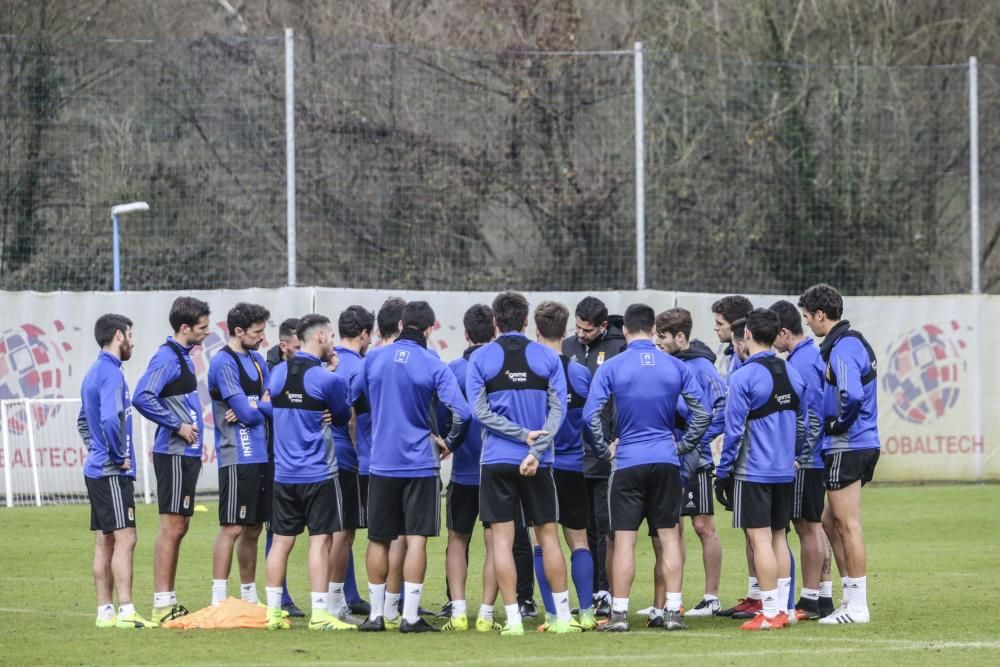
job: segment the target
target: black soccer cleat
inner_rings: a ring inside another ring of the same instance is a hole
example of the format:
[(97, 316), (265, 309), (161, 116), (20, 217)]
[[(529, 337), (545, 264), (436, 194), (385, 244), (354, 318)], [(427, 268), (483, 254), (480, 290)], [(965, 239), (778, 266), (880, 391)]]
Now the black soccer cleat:
[(595, 613), (595, 616), (599, 618), (604, 618), (609, 617), (611, 613), (611, 609), (608, 597), (603, 595), (601, 596), (594, 595), (592, 599)]
[(673, 631), (686, 630), (687, 626), (683, 622), (682, 616), (680, 611), (667, 610), (663, 618), (663, 629), (667, 631)]
[(366, 601), (362, 599), (360, 600), (349, 604), (348, 607), (351, 613), (357, 616), (365, 617), (369, 615), (371, 611), (371, 605)]
[(612, 612), (607, 622), (602, 629), (605, 632), (630, 632), (630, 627), (626, 612)]
[(451, 618), (452, 604), (453, 602), (449, 601), (443, 605), (441, 610), (435, 614), (435, 618)]
[(281, 607), (282, 611), (287, 612), (288, 617), (295, 618), (304, 618), (306, 615), (301, 609), (296, 606), (294, 602), (289, 603)]
[(661, 615), (650, 615), (647, 620), (646, 626), (650, 628), (663, 628), (664, 624), (664, 617)]
[(519, 609), (520, 615), (524, 618), (536, 618), (538, 615), (536, 605), (533, 599), (530, 599), (519, 602)]
[(420, 617), (416, 622), (411, 623), (403, 619), (400, 624), (399, 631), (401, 633), (415, 633), (440, 632), (440, 630), (427, 622), (424, 618)]
[(363, 632), (385, 632), (384, 616), (379, 616), (374, 619), (367, 618), (362, 624), (358, 626), (358, 631)]

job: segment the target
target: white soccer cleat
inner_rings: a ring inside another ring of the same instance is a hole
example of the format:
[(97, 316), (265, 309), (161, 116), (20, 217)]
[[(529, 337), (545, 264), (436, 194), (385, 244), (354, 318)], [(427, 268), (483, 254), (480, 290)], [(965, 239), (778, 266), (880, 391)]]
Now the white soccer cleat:
[(651, 606), (646, 608), (641, 609), (637, 612), (636, 612), (639, 616), (644, 617), (650, 617), (655, 607)]
[(842, 606), (828, 616), (822, 618), (817, 622), (821, 624), (865, 624), (870, 623), (870, 615), (867, 608), (860, 611), (854, 610), (846, 606)]
[(717, 598), (713, 600), (703, 599), (693, 608), (686, 611), (683, 616), (687, 617), (713, 616), (722, 608), (719, 600)]

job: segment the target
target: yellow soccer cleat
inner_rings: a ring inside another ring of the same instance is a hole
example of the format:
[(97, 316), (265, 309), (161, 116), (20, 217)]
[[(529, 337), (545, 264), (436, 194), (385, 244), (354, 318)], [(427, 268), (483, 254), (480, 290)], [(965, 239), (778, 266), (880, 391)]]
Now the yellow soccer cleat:
[(459, 617), (451, 617), (445, 625), (441, 627), (441, 631), (446, 632), (466, 632), (469, 628), (469, 624), (467, 616), (464, 615)]
[(117, 626), (117, 616), (113, 615), (110, 620), (103, 620), (99, 617), (96, 618), (95, 626), (98, 628), (112, 628)]
[(266, 620), (265, 627), (269, 630), (286, 630), (291, 628), (291, 624), (285, 617), (280, 609), (274, 609), (268, 608), (266, 614)]
[(159, 627), (159, 623), (142, 617), (137, 611), (127, 615), (119, 615), (115, 627), (122, 629), (140, 629), (155, 628)]
[(508, 622), (502, 629), (500, 633), (502, 637), (503, 636), (524, 636), (524, 628), (522, 623), (520, 623), (513, 625)]
[(331, 614), (327, 610), (313, 609), (309, 625), (309, 630), (318, 631), (357, 631), (357, 626), (343, 621)]
[(577, 621), (573, 620), (566, 622), (557, 620), (556, 622), (549, 624), (546, 632), (553, 634), (566, 634), (579, 633), (583, 631), (583, 629)]
[(582, 630), (587, 631), (592, 630), (596, 630), (598, 626), (597, 620), (593, 609), (592, 609), (579, 612), (577, 623), (578, 623)]
[(475, 625), (475, 631), (483, 633), (500, 633), (504, 627), (495, 621), (496, 620), (477, 617)]
[(176, 605), (160, 607), (154, 607), (152, 611), (151, 618), (155, 623), (162, 623), (176, 619), (189, 614), (189, 612), (183, 605)]
[[(289, 618), (289, 612), (285, 609), (281, 609), (281, 618)], [(266, 609), (268, 608), (266, 604), (259, 601), (256, 603), (258, 607)]]
[(399, 630), (402, 618), (401, 615), (399, 615), (392, 619), (384, 619), (385, 630)]

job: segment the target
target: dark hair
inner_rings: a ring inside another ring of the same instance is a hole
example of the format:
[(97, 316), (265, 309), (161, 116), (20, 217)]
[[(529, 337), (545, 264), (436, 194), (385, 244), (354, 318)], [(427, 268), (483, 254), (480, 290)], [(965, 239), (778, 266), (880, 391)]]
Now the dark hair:
[(740, 318), (730, 324), (730, 327), (732, 338), (733, 345), (739, 338), (743, 340), (747, 322), (747, 318)]
[(600, 325), (608, 320), (608, 310), (604, 302), (597, 298), (592, 296), (586, 296), (578, 303), (575, 311), (575, 315), (585, 322), (595, 325)]
[(202, 316), (206, 317), (210, 315), (210, 309), (208, 303), (192, 297), (177, 297), (173, 303), (169, 315), (169, 320), (174, 332), (179, 332), (182, 325), (187, 325), (190, 327), (195, 327)]
[(296, 333), (299, 321), (299, 318), (288, 318), (282, 322), (279, 328), (279, 340), (287, 340), (293, 336), (297, 335)]
[(464, 315), (463, 320), (465, 331), (473, 344), (482, 344), (487, 343), (493, 338), (495, 330), (494, 318), (492, 309), (488, 306), (484, 304), (476, 304), (468, 309)]
[(105, 314), (98, 318), (95, 324), (94, 333), (97, 344), (102, 348), (108, 346), (113, 340), (116, 333), (120, 330), (124, 336), (129, 328), (133, 326), (133, 322), (128, 318), (119, 314)]
[(338, 320), (338, 332), (341, 338), (353, 339), (359, 337), (362, 333), (366, 331), (371, 335), (373, 329), (375, 316), (372, 312), (359, 305), (351, 305), (341, 313)]
[(300, 341), (305, 345), (308, 335), (321, 326), (331, 325), (331, 320), (325, 316), (317, 314), (308, 314), (299, 319), (296, 329), (296, 334)]
[(810, 313), (821, 311), (825, 313), (828, 319), (836, 321), (841, 318), (843, 310), (843, 300), (838, 291), (832, 286), (821, 283), (808, 288), (801, 296), (797, 305)]
[(711, 309), (713, 313), (720, 314), (727, 323), (731, 324), (739, 319), (747, 317), (753, 309), (752, 303), (747, 298), (737, 295), (730, 295), (721, 298), (712, 304)]
[(774, 311), (778, 315), (780, 328), (786, 329), (794, 335), (802, 335), (803, 331), (801, 319), (801, 315), (798, 308), (790, 302), (786, 300), (779, 300), (770, 306), (770, 310)]
[(641, 332), (651, 334), (652, 332), (655, 320), (655, 311), (648, 305), (639, 303), (629, 305), (624, 314), (624, 327), (631, 333)]
[(412, 301), (407, 303), (403, 310), (402, 316), (403, 328), (413, 328), (421, 332), (434, 325), (436, 319), (435, 314), (431, 306), (425, 301)]
[(769, 347), (773, 344), (780, 328), (780, 323), (778, 314), (773, 310), (762, 308), (756, 308), (748, 316), (746, 320), (746, 328), (750, 330), (753, 339), (757, 344)]
[(679, 333), (684, 333), (686, 338), (690, 339), (693, 323), (691, 313), (687, 310), (683, 308), (673, 308), (659, 314), (656, 318), (654, 325), (657, 332), (661, 334), (668, 333), (675, 336)]
[(266, 323), (270, 317), (270, 313), (267, 309), (260, 305), (241, 302), (230, 309), (227, 315), (227, 325), (230, 335), (235, 335), (235, 329), (240, 328), (245, 331), (254, 324), (262, 322)]
[(501, 333), (518, 332), (524, 328), (528, 316), (529, 306), (525, 297), (517, 292), (507, 291), (498, 294), (495, 298), (492, 305), (497, 328)]
[(397, 335), (399, 323), (402, 319), (403, 310), (406, 305), (406, 301), (398, 297), (390, 297), (384, 303), (378, 312), (376, 317), (380, 338), (388, 338)]
[(544, 301), (536, 307), (534, 313), (534, 320), (539, 333), (544, 338), (548, 340), (560, 340), (565, 336), (569, 313), (568, 308), (561, 303), (553, 301)]

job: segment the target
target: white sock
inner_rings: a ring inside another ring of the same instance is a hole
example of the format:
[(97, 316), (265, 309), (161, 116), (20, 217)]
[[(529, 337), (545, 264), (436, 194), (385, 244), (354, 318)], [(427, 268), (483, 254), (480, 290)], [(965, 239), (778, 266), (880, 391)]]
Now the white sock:
[(268, 609), (280, 610), (282, 605), (281, 604), (283, 593), (283, 587), (265, 587), (265, 592)]
[(682, 604), (682, 592), (667, 592), (666, 597), (666, 609), (670, 611), (675, 611), (679, 612)]
[(779, 610), (778, 589), (773, 589), (766, 591), (761, 591), (761, 596), (764, 616), (768, 618), (774, 618), (777, 614)]
[(341, 613), (341, 611), (347, 607), (344, 591), (344, 582), (329, 582), (327, 608), (330, 613), (336, 616)]
[(217, 606), (227, 598), (227, 579), (212, 579), (212, 605)]
[(512, 604), (504, 606), (506, 614), (508, 626), (513, 626), (522, 625), (522, 620), (517, 603), (516, 602)]
[(256, 583), (245, 584), (241, 583), (240, 587), (241, 599), (244, 601), (255, 604), (259, 604), (260, 601), (257, 594)]
[(716, 595), (705, 593), (703, 596), (703, 600), (710, 601), (715, 601), (719, 600), (718, 596)]
[(614, 597), (612, 600), (612, 612), (622, 612), (627, 613), (629, 604), (629, 598), (624, 598)]
[(369, 619), (374, 620), (380, 616), (384, 616), (384, 610), (386, 598), (386, 584), (373, 584), (369, 582), (368, 587), (370, 604), (371, 608)]
[(660, 609), (653, 607), (649, 615), (650, 619), (664, 616), (664, 609)]
[(851, 578), (849, 600), (849, 610), (857, 612), (866, 611), (868, 607), (867, 602), (867, 577)]
[(778, 610), (787, 614), (788, 612), (788, 599), (790, 594), (791, 582), (791, 577), (785, 577), (777, 579), (778, 585)]
[[(113, 619), (115, 615), (114, 605), (110, 603), (109, 604), (103, 605), (97, 607), (97, 616), (99, 620), (105, 621), (109, 621)], [(134, 611), (134, 606), (132, 606), (132, 607)]]
[(311, 606), (313, 611), (319, 610), (326, 611), (327, 609), (327, 601), (328, 595), (327, 591), (311, 591)]
[(415, 623), (420, 619), (419, 612), (419, 605), (423, 587), (423, 583), (415, 583), (403, 581), (406, 593), (404, 600), (403, 620), (409, 623)]
[(556, 611), (556, 615), (559, 622), (569, 623), (572, 619), (570, 609), (568, 590), (563, 592), (554, 592), (553, 595)]
[(467, 605), (466, 600), (452, 600), (451, 614), (452, 618), (460, 618), (466, 616), (467, 612)]
[(747, 597), (750, 599), (754, 599), (758, 600), (761, 599), (761, 593), (758, 582), (757, 578), (752, 576), (748, 578), (748, 590)]
[(832, 598), (832, 581), (827, 580), (820, 583), (819, 592), (819, 597)]
[(385, 621), (395, 620), (399, 615), (399, 605), (400, 593), (394, 593), (386, 592), (384, 606), (384, 617)]
[(840, 577), (840, 604), (846, 607), (851, 600), (851, 577)]
[[(128, 603), (126, 604), (121, 604), (119, 608), (119, 616), (128, 616), (136, 613), (135, 607), (133, 603)], [(113, 615), (113, 609), (112, 611), (112, 617)]]
[(820, 595), (819, 590), (815, 589), (802, 588), (801, 593), (803, 599), (812, 600), (818, 600)]
[(174, 606), (176, 603), (176, 593), (172, 591), (170, 592), (160, 592), (154, 593), (154, 602), (153, 606), (157, 608)]
[(487, 620), (492, 620), (494, 615), (494, 609), (493, 605), (481, 604), (478, 615), (478, 617)]

